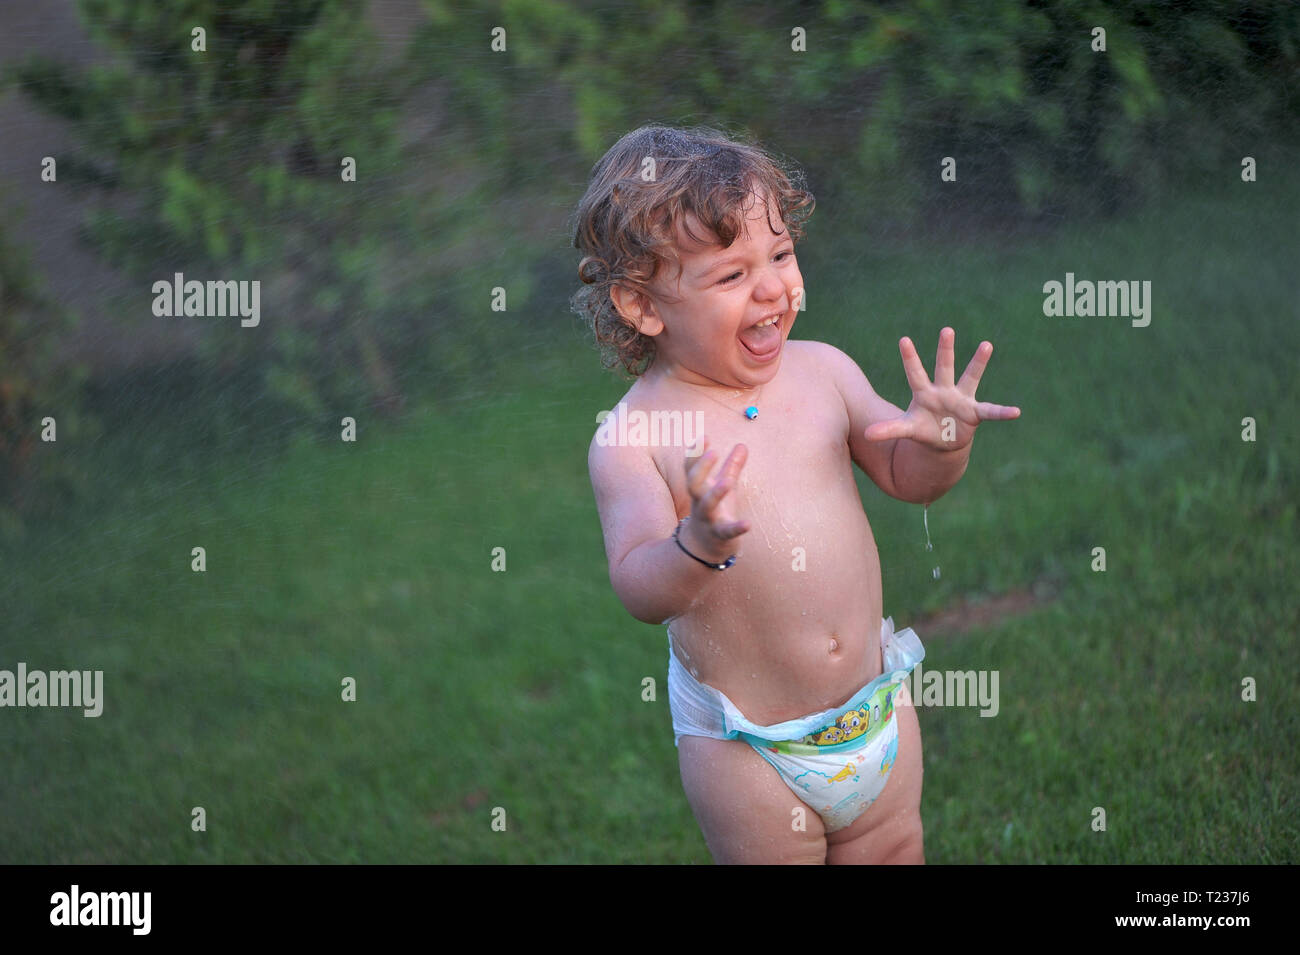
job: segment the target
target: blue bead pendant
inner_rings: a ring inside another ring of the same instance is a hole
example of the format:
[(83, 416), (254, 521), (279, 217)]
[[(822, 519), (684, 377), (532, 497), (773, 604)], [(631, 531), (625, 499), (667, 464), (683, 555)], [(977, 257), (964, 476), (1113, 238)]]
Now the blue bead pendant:
[(748, 419), (753, 420), (757, 418), (758, 414), (758, 410), (756, 406), (751, 406), (745, 409), (745, 415)]

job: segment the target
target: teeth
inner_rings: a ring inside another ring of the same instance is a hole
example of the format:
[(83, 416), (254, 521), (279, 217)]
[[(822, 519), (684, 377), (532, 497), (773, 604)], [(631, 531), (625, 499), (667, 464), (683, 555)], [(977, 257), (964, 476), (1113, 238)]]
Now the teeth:
[(774, 315), (754, 326), (758, 328), (766, 327), (775, 323), (781, 317), (778, 315)]

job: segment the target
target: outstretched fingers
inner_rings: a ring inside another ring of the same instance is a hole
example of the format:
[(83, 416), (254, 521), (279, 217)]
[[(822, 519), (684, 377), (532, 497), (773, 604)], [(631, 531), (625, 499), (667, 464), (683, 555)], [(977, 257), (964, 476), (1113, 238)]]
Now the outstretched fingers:
[(934, 384), (939, 387), (952, 387), (954, 380), (955, 356), (955, 331), (950, 327), (944, 327), (940, 333), (936, 359), (936, 370), (934, 380)]
[(709, 438), (704, 434), (696, 444), (686, 451), (685, 469), (687, 489), (693, 500), (702, 496), (707, 488), (718, 463), (718, 453), (709, 448)]
[(982, 341), (957, 384), (957, 389), (968, 396), (973, 397), (993, 351), (993, 345), (987, 341)]
[(910, 438), (915, 434), (915, 422), (906, 416), (891, 419), (874, 423), (866, 428), (864, 435), (868, 441), (881, 441)]
[(906, 336), (900, 339), (899, 346), (905, 372), (910, 388), (914, 394), (923, 391), (929, 387), (931, 383), (912, 341)]
[[(993, 351), (992, 343), (986, 340), (981, 342), (958, 383), (956, 389), (969, 398), (973, 399), (979, 384)], [(995, 420), (1011, 420), (1019, 417), (1021, 413), (1020, 408), (1015, 406), (1005, 406), (989, 402), (974, 402), (974, 410), (978, 421)]]
[(1011, 420), (1019, 417), (1021, 413), (1020, 408), (1015, 406), (1004, 406), (987, 402), (975, 402), (975, 411), (980, 421), (993, 420)]
[(699, 499), (702, 511), (707, 515), (711, 514), (721, 500), (734, 486), (747, 458), (747, 447), (742, 444), (737, 444), (723, 464), (717, 479), (704, 495)]
[[(688, 490), (692, 499), (692, 513), (709, 528), (707, 532), (717, 539), (726, 540), (739, 536), (749, 531), (750, 523), (745, 520), (724, 521), (718, 519), (729, 515), (719, 514), (724, 499), (735, 487), (741, 470), (747, 459), (747, 447), (743, 444), (737, 444), (716, 472), (717, 454), (712, 451), (705, 452), (696, 462), (687, 464)], [(707, 444), (707, 438), (701, 438), (700, 450)]]

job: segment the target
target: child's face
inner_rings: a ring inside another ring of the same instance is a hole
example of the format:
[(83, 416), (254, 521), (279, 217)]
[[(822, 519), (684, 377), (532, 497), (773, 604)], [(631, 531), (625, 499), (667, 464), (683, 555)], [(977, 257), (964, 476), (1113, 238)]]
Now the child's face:
[[(677, 377), (700, 384), (719, 383), (734, 387), (755, 387), (774, 378), (802, 296), (803, 281), (794, 254), (794, 245), (773, 201), (764, 202), (757, 194), (746, 211), (746, 227), (730, 247), (724, 249), (715, 237), (712, 245), (693, 244), (679, 223), (676, 244), (683, 268), (679, 277), (674, 267), (664, 268), (651, 284), (652, 301), (643, 312), (641, 330), (655, 336), (658, 357)], [(708, 232), (691, 216), (691, 230), (703, 237)], [(770, 328), (755, 328), (774, 316), (778, 319)], [(666, 289), (676, 302), (661, 297)]]

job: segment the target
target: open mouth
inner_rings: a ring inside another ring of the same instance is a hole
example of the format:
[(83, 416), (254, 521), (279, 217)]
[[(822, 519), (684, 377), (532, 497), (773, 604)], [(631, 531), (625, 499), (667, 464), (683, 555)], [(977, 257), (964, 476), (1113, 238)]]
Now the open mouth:
[(744, 329), (739, 336), (742, 344), (756, 360), (769, 360), (779, 352), (781, 346), (785, 314), (779, 314), (771, 324), (762, 324), (774, 317), (769, 315), (761, 322)]

